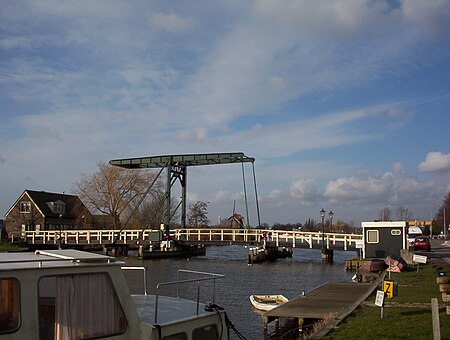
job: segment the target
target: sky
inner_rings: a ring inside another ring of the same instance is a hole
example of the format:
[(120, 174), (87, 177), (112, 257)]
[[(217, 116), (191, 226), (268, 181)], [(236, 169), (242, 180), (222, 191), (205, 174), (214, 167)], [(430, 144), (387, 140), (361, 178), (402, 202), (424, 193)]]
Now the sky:
[[(394, 213), (400, 207), (408, 208), (416, 220), (428, 220), (435, 215), (450, 189), (450, 1), (390, 0), (341, 0), (171, 1), (20, 0), (0, 2), (0, 216), (4, 215), (25, 189), (73, 193), (77, 181), (98, 171), (98, 163), (114, 159), (175, 154), (242, 152), (254, 158), (261, 223), (303, 223), (309, 218), (320, 220), (320, 209), (333, 210), (335, 220), (356, 223), (377, 219), (381, 209), (388, 207)], [(211, 223), (230, 216), (236, 201), (236, 211), (246, 215), (242, 170), (240, 164), (188, 168), (188, 195), (190, 205), (199, 200), (207, 203)], [(250, 225), (257, 225), (251, 165), (246, 164), (245, 173)]]

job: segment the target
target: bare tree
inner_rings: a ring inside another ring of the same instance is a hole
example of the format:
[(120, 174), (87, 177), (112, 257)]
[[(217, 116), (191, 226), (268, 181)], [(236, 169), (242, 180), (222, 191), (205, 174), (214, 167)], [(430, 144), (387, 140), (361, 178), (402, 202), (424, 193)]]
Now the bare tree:
[[(136, 228), (141, 229), (144, 227), (152, 229), (160, 229), (160, 225), (165, 222), (165, 218), (166, 206), (165, 201), (166, 193), (162, 188), (151, 193), (150, 197), (144, 201), (132, 220), (130, 224), (130, 228)], [(177, 210), (177, 202), (171, 200), (171, 213), (170, 215), (171, 219), (169, 224), (173, 226), (178, 219), (180, 214)]]
[(391, 220), (391, 216), (392, 214), (391, 209), (388, 207), (384, 207), (386, 208), (381, 209), (379, 213), (379, 220), (382, 221), (387, 221)]
[(450, 226), (450, 190), (445, 197), (442, 204), (437, 213), (435, 219), (436, 217), (437, 228), (439, 231), (439, 234), (442, 230), (445, 236), (446, 236), (450, 235), (448, 233)]
[[(98, 163), (99, 171), (91, 175), (83, 175), (81, 180), (76, 183), (76, 192), (85, 205), (93, 212), (98, 212), (112, 216), (115, 222), (115, 228), (120, 229), (121, 223), (130, 213), (134, 211), (143, 198), (148, 192), (149, 187), (155, 178), (155, 174), (146, 170), (138, 169), (129, 170), (113, 166), (103, 163)], [(158, 190), (159, 183), (155, 183), (156, 185), (154, 190)]]
[(400, 221), (409, 221), (411, 220), (413, 215), (409, 208), (406, 208), (402, 206), (401, 205), (398, 209), (397, 207), (397, 219)]
[(207, 203), (200, 201), (198, 201), (194, 204), (189, 205), (190, 212), (189, 215), (188, 219), (188, 223), (190, 226), (194, 226), (198, 228), (199, 224), (201, 226), (208, 226), (209, 222), (209, 220), (207, 217), (208, 212), (207, 209)]

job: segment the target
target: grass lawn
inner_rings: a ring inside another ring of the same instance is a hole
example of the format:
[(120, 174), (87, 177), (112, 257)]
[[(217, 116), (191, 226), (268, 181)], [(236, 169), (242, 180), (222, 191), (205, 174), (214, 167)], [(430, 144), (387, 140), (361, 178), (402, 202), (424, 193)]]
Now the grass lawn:
[[(426, 265), (420, 265), (418, 274), (417, 267), (410, 267), (401, 273), (391, 273), (391, 280), (398, 281), (398, 296), (391, 299), (385, 299), (384, 316), (381, 320), (381, 307), (364, 305), (359, 307), (334, 330), (324, 338), (332, 339), (433, 339), (431, 306), (410, 306), (411, 303), (431, 303), (431, 298), (438, 298), (438, 303), (443, 305), (442, 295), (436, 282), (437, 272), (430, 263)], [(450, 339), (450, 315), (446, 314), (445, 309), (440, 309), (440, 326), (442, 339)], [(375, 293), (366, 301), (375, 302)], [(450, 276), (450, 271), (446, 267), (446, 277)], [(389, 279), (387, 274), (385, 279)]]
[(0, 252), (8, 252), (21, 251), (25, 251), (29, 248), (23, 246), (5, 241), (1, 241), (0, 244)]

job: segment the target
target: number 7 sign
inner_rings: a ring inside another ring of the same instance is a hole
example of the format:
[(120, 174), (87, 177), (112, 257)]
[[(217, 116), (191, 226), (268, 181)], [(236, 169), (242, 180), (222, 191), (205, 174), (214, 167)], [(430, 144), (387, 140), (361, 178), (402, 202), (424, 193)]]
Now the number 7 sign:
[(385, 280), (383, 282), (383, 290), (385, 293), (387, 298), (392, 298), (395, 296), (397, 296), (397, 281)]

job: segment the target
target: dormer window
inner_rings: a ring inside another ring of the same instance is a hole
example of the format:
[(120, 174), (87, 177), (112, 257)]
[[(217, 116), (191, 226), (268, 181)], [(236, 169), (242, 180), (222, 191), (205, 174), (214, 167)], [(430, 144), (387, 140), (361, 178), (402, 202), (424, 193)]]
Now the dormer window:
[(49, 202), (47, 203), (50, 208), (51, 209), (53, 213), (58, 214), (64, 214), (65, 212), (65, 206), (64, 202), (60, 201), (56, 201), (52, 202)]
[(55, 203), (54, 208), (54, 212), (57, 213), (64, 213), (65, 209), (65, 207), (64, 203)]
[(29, 201), (24, 201), (20, 202), (20, 213), (31, 213), (31, 202)]

